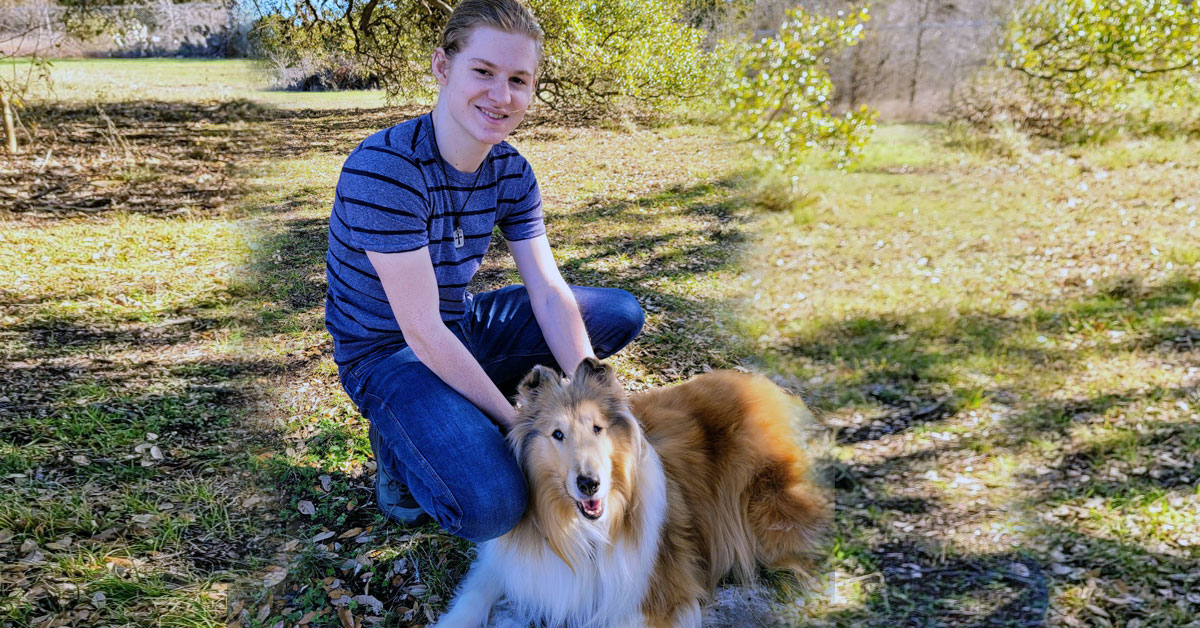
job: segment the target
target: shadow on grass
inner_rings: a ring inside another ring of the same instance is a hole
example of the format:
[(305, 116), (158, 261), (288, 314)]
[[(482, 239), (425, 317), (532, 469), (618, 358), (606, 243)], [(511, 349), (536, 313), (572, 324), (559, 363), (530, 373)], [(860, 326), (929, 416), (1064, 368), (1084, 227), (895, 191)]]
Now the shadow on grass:
[[(51, 356), (7, 364), (0, 385), (0, 475), (5, 498), (0, 504), (0, 528), (7, 534), (0, 546), (0, 563), (23, 566), (0, 586), (0, 618), (18, 625), (36, 625), (34, 618), (85, 618), (90, 625), (133, 620), (140, 624), (151, 614), (177, 622), (218, 621), (224, 613), (208, 604), (194, 605), (196, 583), (236, 581), (239, 573), (259, 567), (275, 543), (261, 529), (272, 516), (258, 491), (253, 454), (268, 446), (268, 438), (240, 422), (252, 397), (240, 384), (249, 371), (278, 368), (270, 364), (196, 360), (188, 361), (64, 360)], [(64, 596), (56, 583), (65, 577), (80, 595)], [(108, 596), (108, 604), (97, 606), (92, 599), (98, 592)]]
[[(986, 398), (1009, 404), (1022, 399), (1021, 391), (990, 386), (969, 386), (958, 382), (960, 370), (973, 364), (993, 363), (1020, 368), (1068, 369), (1089, 353), (1113, 355), (1139, 350), (1188, 351), (1191, 328), (1172, 321), (1168, 314), (1200, 297), (1200, 282), (1178, 275), (1162, 284), (1128, 296), (1102, 290), (1022, 316), (982, 314), (947, 315), (934, 313), (861, 317), (819, 325), (788, 341), (778, 350), (781, 355), (819, 365), (844, 369), (846, 374), (813, 387), (810, 393), (816, 404), (832, 408), (851, 403), (876, 403), (886, 409), (868, 425), (840, 427), (838, 441), (850, 444), (901, 432), (918, 425), (938, 421)], [(1061, 417), (1088, 411), (1102, 411), (1127, 399), (1103, 396), (1083, 402), (1058, 401), (1021, 420), (1033, 429), (1061, 422)], [(1083, 347), (1039, 343), (1032, 336), (1057, 336), (1086, 330), (1097, 335), (1110, 329), (1119, 340), (1106, 340)]]
[(127, 212), (164, 217), (225, 215), (238, 209), (237, 201), (246, 191), (247, 169), (263, 165), (266, 161), (322, 152), (345, 155), (369, 132), (420, 111), (410, 108), (357, 109), (320, 111), (268, 109), (245, 100), (213, 102), (164, 102), (146, 101), (94, 104), (34, 104), (23, 111), (33, 137), (26, 154), (2, 158), (15, 166), (9, 175), (0, 175), (0, 207), (13, 216), (47, 220)]
[(1048, 606), (1048, 577), (1036, 561), (1017, 553), (977, 555), (964, 559), (939, 556), (918, 545), (902, 544), (883, 544), (873, 549), (877, 568), (886, 585), (857, 609), (834, 613), (824, 618), (836, 625), (921, 627), (950, 625), (1031, 627), (1043, 625)]
[[(1050, 597), (1077, 605), (1083, 614), (1102, 617), (1105, 625), (1121, 625), (1136, 619), (1146, 625), (1180, 625), (1200, 611), (1200, 605), (1162, 588), (1162, 582), (1194, 582), (1195, 549), (1174, 544), (1171, 519), (1155, 523), (1159, 510), (1187, 520), (1186, 499), (1200, 483), (1200, 427), (1187, 418), (1200, 396), (1195, 385), (1137, 387), (1091, 394), (989, 383), (962, 373), (1004, 373), (1009, 381), (1021, 382), (1020, 373), (1067, 375), (1086, 370), (1095, 361), (1192, 352), (1190, 325), (1179, 317), (1200, 298), (1200, 281), (1178, 275), (1156, 286), (1097, 290), (1021, 316), (928, 313), (855, 318), (818, 325), (791, 339), (780, 351), (791, 360), (834, 375), (815, 385), (810, 398), (827, 411), (850, 403), (864, 409), (834, 427), (839, 444), (861, 448), (872, 462), (832, 465), (831, 480), (839, 492), (839, 536), (851, 563), (883, 576), (860, 607), (835, 612), (826, 618), (838, 625), (973, 626), (1044, 625)], [(1008, 552), (976, 549), (967, 542), (949, 548), (938, 540), (947, 527), (973, 525), (985, 502), (948, 493), (937, 499), (911, 496), (911, 488), (924, 475), (949, 483), (947, 476), (1000, 457), (1026, 461), (1012, 476), (1013, 501), (999, 508), (1027, 531), (1017, 536), (1033, 541)], [(986, 431), (944, 441), (924, 435), (952, 434), (969, 414), (990, 422)]]

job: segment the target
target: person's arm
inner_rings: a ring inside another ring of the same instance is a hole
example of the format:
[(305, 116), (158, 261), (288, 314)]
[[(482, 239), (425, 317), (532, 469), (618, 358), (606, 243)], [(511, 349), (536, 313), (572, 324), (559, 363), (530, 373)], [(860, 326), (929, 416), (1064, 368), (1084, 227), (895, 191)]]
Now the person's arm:
[(406, 341), (424, 365), (450, 386), (479, 408), (506, 432), (516, 417), (515, 410), (463, 344), (444, 324), (439, 314), (439, 296), (436, 278), (427, 247), (408, 252), (384, 254), (368, 251), (367, 256), (379, 276), (393, 313)]
[(585, 357), (595, 357), (578, 305), (570, 288), (563, 278), (553, 256), (547, 237), (543, 234), (529, 239), (507, 242), (519, 272), (528, 292), (535, 317), (560, 368), (566, 373), (572, 373)]

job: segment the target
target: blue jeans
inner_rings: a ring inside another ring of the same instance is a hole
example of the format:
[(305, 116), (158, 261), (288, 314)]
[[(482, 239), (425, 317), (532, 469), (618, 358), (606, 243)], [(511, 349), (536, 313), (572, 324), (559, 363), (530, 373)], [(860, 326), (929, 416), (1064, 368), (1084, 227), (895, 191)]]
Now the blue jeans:
[[(338, 370), (342, 385), (358, 408), (378, 432), (382, 446), (375, 462), (391, 477), (405, 482), (420, 506), (448, 532), (479, 543), (510, 531), (524, 514), (527, 498), (526, 481), (497, 426), (482, 412), (425, 366), (408, 346), (378, 351)], [(518, 285), (474, 296), (462, 321), (447, 324), (506, 396), (513, 394), (521, 379), (537, 364), (552, 366), (556, 363), (537, 323), (525, 287)], [(644, 314), (632, 294), (618, 289), (571, 287), (597, 357), (608, 357), (632, 341), (641, 330)]]

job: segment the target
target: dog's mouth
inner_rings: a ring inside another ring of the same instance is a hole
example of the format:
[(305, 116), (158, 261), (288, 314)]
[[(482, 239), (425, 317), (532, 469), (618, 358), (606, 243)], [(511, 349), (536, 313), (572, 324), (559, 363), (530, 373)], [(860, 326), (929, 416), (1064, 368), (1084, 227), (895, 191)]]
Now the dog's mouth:
[(589, 499), (591, 500), (576, 501), (577, 507), (583, 516), (590, 520), (596, 520), (603, 514), (604, 506), (604, 502), (596, 499)]

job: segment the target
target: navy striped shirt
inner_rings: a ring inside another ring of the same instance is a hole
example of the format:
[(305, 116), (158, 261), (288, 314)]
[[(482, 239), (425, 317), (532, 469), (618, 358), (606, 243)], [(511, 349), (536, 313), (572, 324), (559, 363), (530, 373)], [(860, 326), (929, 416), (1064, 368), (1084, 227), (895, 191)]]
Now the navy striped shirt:
[[(496, 226), (510, 242), (545, 234), (539, 189), (530, 165), (505, 141), (493, 147), (477, 173), (462, 173), (440, 159), (431, 132), (432, 118), (427, 114), (369, 136), (350, 155), (342, 168), (330, 217), (327, 262), (326, 326), (334, 341), (334, 360), (344, 366), (379, 348), (401, 345), (404, 341), (381, 284), (365, 252), (396, 253), (427, 247), (438, 283), (442, 321), (459, 321), (468, 308), (467, 286), (481, 264)], [(455, 214), (466, 239), (462, 248), (454, 247)]]

